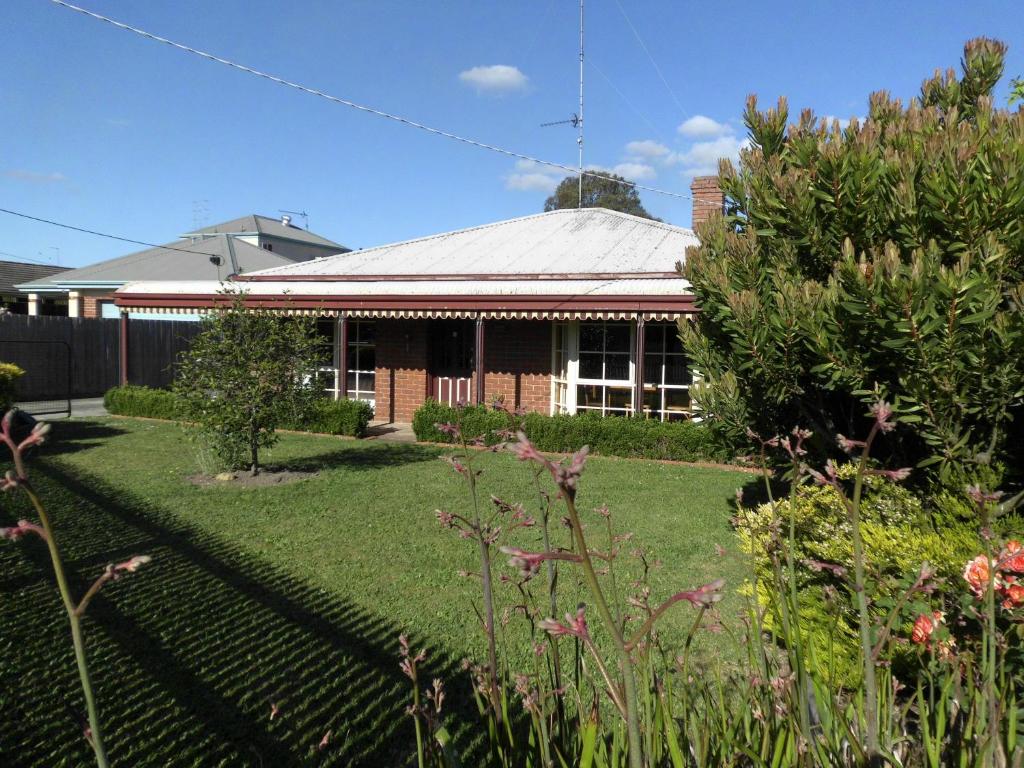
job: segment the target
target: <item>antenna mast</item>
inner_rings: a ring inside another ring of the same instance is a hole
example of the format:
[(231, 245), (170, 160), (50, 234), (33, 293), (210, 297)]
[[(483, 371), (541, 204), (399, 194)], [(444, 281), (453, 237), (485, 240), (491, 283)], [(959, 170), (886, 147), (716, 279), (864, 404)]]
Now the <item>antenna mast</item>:
[(577, 124), (578, 164), (578, 207), (582, 209), (583, 189), (583, 162), (584, 140), (583, 126), (584, 106), (584, 0), (579, 1), (579, 35), (580, 39), (579, 58), (579, 108)]

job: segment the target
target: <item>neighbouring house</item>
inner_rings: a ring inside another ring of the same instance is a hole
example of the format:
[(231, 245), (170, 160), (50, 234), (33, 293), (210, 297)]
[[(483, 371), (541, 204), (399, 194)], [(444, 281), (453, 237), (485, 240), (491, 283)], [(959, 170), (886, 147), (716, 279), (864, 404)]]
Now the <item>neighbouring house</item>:
[[(447, 403), (503, 400), (505, 404), (545, 413), (642, 414), (665, 421), (690, 417), (690, 374), (675, 324), (698, 311), (689, 284), (674, 267), (698, 241), (692, 230), (600, 208), (558, 210), (236, 276), (231, 285), (249, 306), (315, 316), (327, 349), (321, 372), (330, 395), (371, 401), (379, 420), (406, 422), (428, 397)], [(126, 313), (204, 314), (227, 302), (221, 282), (208, 280), (183, 282), (151, 281), (129, 283), (115, 293), (115, 304)], [(701, 177), (692, 187), (707, 204), (693, 207), (696, 222), (723, 208), (718, 185)]]
[(0, 260), (0, 311), (16, 314), (67, 315), (67, 303), (57, 298), (37, 299), (34, 307), (30, 302), (30, 297), (18, 289), (18, 284), (49, 278), (70, 269), (66, 267)]
[(307, 230), (292, 225), (290, 217), (270, 218), (255, 214), (186, 233), (173, 242), (46, 277), (40, 276), (20, 281), (16, 288), (25, 296), (29, 314), (41, 314), (48, 302), (64, 302), (71, 317), (118, 317), (118, 312), (113, 300), (114, 291), (129, 282), (143, 280), (224, 280), (232, 276), (349, 252), (348, 248)]

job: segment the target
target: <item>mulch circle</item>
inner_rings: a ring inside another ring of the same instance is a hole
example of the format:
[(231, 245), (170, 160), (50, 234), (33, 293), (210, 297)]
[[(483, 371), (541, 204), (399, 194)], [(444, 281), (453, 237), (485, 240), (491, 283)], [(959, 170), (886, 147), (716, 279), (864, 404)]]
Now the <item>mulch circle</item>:
[(187, 478), (193, 485), (204, 487), (212, 487), (216, 486), (249, 488), (256, 487), (263, 487), (289, 484), (317, 476), (319, 472), (313, 471), (308, 472), (287, 470), (262, 470), (255, 477), (246, 471), (220, 473), (216, 475), (200, 474), (191, 475)]

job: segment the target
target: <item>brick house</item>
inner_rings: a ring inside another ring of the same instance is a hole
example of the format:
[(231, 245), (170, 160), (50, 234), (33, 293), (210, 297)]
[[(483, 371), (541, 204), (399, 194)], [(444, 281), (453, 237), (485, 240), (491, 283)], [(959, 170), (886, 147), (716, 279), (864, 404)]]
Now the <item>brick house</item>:
[[(692, 230), (600, 208), (559, 210), (241, 275), (231, 285), (245, 293), (245, 304), (316, 316), (325, 351), (320, 374), (330, 395), (371, 401), (378, 421), (408, 422), (424, 400), (489, 403), (500, 397), (508, 405), (545, 413), (643, 414), (666, 421), (690, 417), (690, 376), (675, 324), (697, 311), (688, 284), (674, 269), (697, 240)], [(217, 281), (128, 283), (114, 295), (124, 319), (149, 312), (202, 314), (227, 301)], [(721, 206), (695, 208), (697, 221)]]
[(232, 275), (279, 266), (345, 252), (349, 249), (310, 231), (292, 225), (290, 217), (284, 216), (279, 219), (253, 214), (185, 233), (178, 240), (75, 269), (59, 271), (55, 269), (19, 282), (16, 287), (24, 298), (28, 314), (47, 314), (47, 307), (55, 304), (64, 307), (63, 313), (73, 317), (119, 317), (113, 298), (114, 291), (132, 280), (218, 280)]

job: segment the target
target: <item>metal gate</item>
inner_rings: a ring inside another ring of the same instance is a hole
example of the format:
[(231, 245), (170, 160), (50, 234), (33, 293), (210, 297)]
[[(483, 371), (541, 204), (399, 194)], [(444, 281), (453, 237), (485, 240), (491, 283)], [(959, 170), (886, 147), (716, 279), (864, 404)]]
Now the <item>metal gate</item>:
[(72, 359), (70, 345), (62, 341), (20, 341), (0, 340), (0, 362), (11, 363), (26, 371), (15, 383), (15, 401), (19, 408), (32, 415), (67, 413), (70, 417), (71, 407)]

